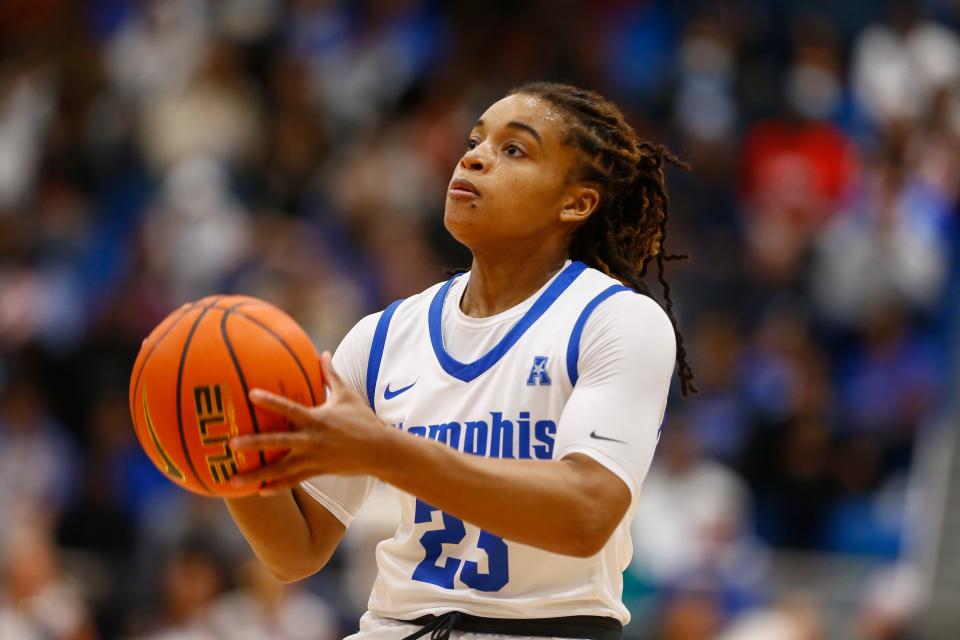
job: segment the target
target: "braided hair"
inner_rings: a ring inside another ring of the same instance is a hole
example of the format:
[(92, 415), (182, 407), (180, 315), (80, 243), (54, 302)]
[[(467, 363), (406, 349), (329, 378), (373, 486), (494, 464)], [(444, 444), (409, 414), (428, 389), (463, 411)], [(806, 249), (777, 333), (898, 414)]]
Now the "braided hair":
[(664, 276), (664, 262), (689, 257), (681, 254), (668, 254), (665, 248), (669, 201), (664, 184), (664, 163), (687, 169), (687, 165), (662, 146), (640, 139), (616, 105), (597, 93), (566, 84), (533, 81), (511, 90), (508, 95), (522, 94), (538, 97), (561, 109), (568, 116), (571, 125), (565, 141), (582, 152), (583, 159), (570, 179), (596, 184), (600, 188), (601, 198), (596, 211), (572, 233), (569, 250), (570, 258), (584, 262), (649, 297), (653, 297), (643, 278), (652, 259), (656, 263), (658, 280), (663, 288), (666, 311), (676, 334), (678, 372), (683, 396), (697, 392), (681, 334), (674, 314), (670, 287)]

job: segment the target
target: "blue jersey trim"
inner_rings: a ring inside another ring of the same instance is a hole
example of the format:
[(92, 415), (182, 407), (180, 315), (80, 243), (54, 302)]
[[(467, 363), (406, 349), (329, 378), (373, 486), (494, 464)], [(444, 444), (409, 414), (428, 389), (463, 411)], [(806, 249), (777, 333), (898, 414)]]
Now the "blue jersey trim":
[(369, 356), (366, 375), (366, 388), (368, 400), (371, 407), (375, 412), (375, 390), (388, 330), (391, 319), (403, 299), (392, 303), (384, 310), (379, 319), (374, 333)]
[(576, 385), (578, 378), (578, 364), (580, 345), (583, 330), (589, 317), (598, 305), (611, 296), (622, 291), (632, 291), (627, 286), (616, 284), (609, 287), (597, 295), (585, 305), (572, 330), (568, 344), (566, 361), (568, 376), (572, 386)]
[(449, 280), (437, 291), (429, 307), (428, 318), (430, 338), (437, 360), (446, 373), (465, 382), (471, 382), (496, 364), (520, 338), (550, 307), (557, 299), (588, 266), (579, 261), (574, 261), (563, 270), (520, 319), (499, 342), (490, 351), (471, 363), (462, 363), (447, 353), (443, 344), (441, 325), (443, 303), (450, 287), (457, 276)]

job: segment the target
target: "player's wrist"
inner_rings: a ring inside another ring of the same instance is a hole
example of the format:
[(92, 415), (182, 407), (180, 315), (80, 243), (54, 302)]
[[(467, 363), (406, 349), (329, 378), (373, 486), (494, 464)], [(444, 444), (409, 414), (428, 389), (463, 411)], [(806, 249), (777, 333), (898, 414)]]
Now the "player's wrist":
[(395, 437), (399, 434), (380, 419), (374, 416), (373, 418), (377, 423), (375, 429), (371, 430), (372, 436), (364, 443), (362, 456), (365, 468), (362, 470), (367, 474), (387, 481), (385, 475), (392, 465), (391, 461), (394, 457), (397, 445)]
[(402, 474), (404, 467), (403, 461), (407, 456), (408, 447), (416, 443), (412, 436), (385, 425), (379, 434), (369, 456), (372, 468), (369, 474), (395, 486), (403, 481)]

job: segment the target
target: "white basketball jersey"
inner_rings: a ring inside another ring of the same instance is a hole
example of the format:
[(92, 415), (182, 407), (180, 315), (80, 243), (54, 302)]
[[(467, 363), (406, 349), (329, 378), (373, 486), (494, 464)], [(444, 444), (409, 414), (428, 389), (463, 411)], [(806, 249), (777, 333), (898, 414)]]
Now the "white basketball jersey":
[[(582, 331), (592, 312), (609, 297), (644, 298), (644, 313), (653, 313), (673, 341), (672, 327), (656, 303), (624, 288), (619, 282), (579, 262), (571, 262), (547, 284), (527, 308), (489, 349), (471, 362), (461, 362), (451, 354), (454, 345), (446, 345), (442, 322), (445, 301), (451, 289), (462, 290), (463, 281), (456, 278), (392, 305), (379, 316), (372, 337), (363, 388), (377, 415), (390, 425), (415, 436), (432, 439), (468, 454), (504, 458), (554, 460), (573, 451), (585, 452), (625, 480), (634, 496), (630, 509), (601, 551), (588, 559), (565, 556), (497, 537), (400, 491), (402, 521), (394, 536), (377, 546), (378, 576), (369, 601), (369, 610), (379, 616), (404, 619), (456, 610), (488, 618), (541, 618), (580, 615), (608, 616), (626, 623), (630, 614), (621, 602), (622, 573), (631, 559), (630, 522), (635, 511), (637, 487), (646, 471), (663, 414), (673, 362), (672, 341), (663, 359), (670, 358), (665, 385), (655, 391), (660, 396), (650, 415), (636, 417), (656, 424), (647, 425), (645, 460), (633, 464), (624, 430), (604, 431), (604, 423), (583, 424), (577, 437), (557, 431), (567, 428), (561, 418), (577, 382)], [(303, 486), (325, 504), (331, 504), (319, 480)]]

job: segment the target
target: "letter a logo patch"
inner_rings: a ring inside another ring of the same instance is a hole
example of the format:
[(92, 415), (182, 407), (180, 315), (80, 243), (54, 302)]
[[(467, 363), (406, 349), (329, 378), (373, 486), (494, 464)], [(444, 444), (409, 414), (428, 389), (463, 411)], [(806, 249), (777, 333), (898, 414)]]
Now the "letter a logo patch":
[(544, 356), (535, 356), (531, 370), (526, 382), (527, 386), (532, 386), (537, 385), (546, 386), (551, 384), (551, 380), (547, 373), (546, 368), (548, 357)]

